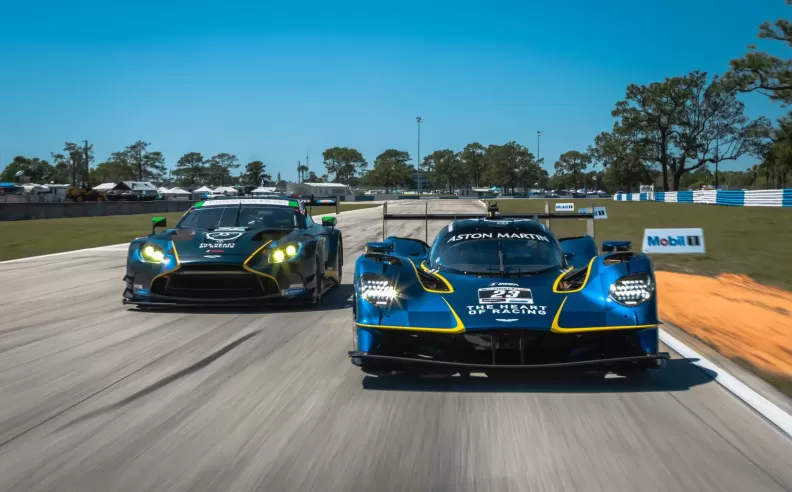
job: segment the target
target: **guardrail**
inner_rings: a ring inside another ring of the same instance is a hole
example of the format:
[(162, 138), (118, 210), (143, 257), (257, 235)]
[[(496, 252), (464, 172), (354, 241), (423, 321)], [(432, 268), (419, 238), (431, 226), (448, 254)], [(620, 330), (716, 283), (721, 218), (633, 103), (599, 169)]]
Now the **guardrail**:
[(728, 206), (753, 206), (776, 207), (792, 207), (792, 189), (775, 189), (771, 190), (705, 190), (670, 192), (617, 194), (612, 198), (616, 201), (651, 201), (673, 203), (689, 203)]

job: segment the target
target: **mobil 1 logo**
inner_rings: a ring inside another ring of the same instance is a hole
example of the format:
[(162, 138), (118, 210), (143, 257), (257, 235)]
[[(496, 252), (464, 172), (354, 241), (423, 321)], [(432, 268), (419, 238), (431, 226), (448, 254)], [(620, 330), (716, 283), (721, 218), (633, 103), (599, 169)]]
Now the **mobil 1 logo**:
[(534, 302), (531, 289), (520, 287), (515, 283), (492, 283), (490, 286), (478, 289), (479, 304), (533, 304)]

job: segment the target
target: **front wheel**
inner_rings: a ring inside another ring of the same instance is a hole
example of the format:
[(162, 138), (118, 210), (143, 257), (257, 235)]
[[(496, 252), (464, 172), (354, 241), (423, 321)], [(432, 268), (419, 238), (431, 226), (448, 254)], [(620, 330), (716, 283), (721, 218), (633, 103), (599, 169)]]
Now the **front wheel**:
[(319, 257), (317, 256), (315, 260), (315, 284), (314, 288), (307, 293), (307, 297), (306, 304), (311, 306), (316, 305), (319, 301), (321, 297), (323, 275), (322, 277), (320, 266)]
[(336, 284), (339, 285), (342, 283), (343, 258), (343, 244), (339, 239), (338, 250), (335, 263), (336, 277)]

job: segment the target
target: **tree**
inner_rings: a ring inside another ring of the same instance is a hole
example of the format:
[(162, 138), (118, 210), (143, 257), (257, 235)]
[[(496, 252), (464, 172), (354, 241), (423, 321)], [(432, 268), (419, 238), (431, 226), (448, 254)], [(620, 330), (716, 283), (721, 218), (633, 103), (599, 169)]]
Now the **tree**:
[(482, 183), (482, 179), (487, 163), (486, 149), (478, 141), (467, 145), (460, 154), (460, 159), (465, 169), (467, 174), (472, 180), (475, 187), (479, 187)]
[(135, 171), (127, 161), (113, 159), (112, 155), (108, 161), (98, 164), (90, 173), (91, 184), (95, 186), (102, 183), (106, 183), (110, 182), (117, 183), (121, 181), (135, 180)]
[(499, 185), (504, 189), (509, 189), (513, 193), (516, 186), (532, 185), (538, 181), (541, 175), (541, 170), (533, 154), (529, 152), (527, 148), (516, 142), (512, 141), (502, 145), (489, 145), (486, 150), (486, 156), (487, 162), (483, 180), (491, 184)]
[(365, 175), (364, 181), (369, 185), (385, 187), (388, 193), (393, 187), (401, 185), (408, 185), (412, 183), (412, 173), (414, 168), (406, 163), (410, 161), (410, 156), (408, 152), (392, 149), (388, 149), (379, 155), (375, 160), (373, 169)]
[(641, 183), (649, 180), (648, 166), (644, 162), (645, 149), (635, 139), (621, 131), (617, 124), (614, 133), (602, 132), (595, 139), (595, 146), (589, 150), (592, 160), (602, 165), (606, 172), (602, 177), (602, 184), (608, 189), (615, 190), (623, 190), (627, 192), (638, 191)]
[(566, 152), (560, 156), (558, 161), (555, 164), (555, 169), (572, 176), (572, 185), (573, 189), (577, 189), (580, 177), (584, 172), (592, 160), (591, 156), (586, 153), (584, 153), (575, 150)]
[(711, 163), (737, 159), (743, 155), (756, 152), (769, 129), (769, 121), (764, 117), (753, 122), (744, 116), (744, 105), (737, 99), (735, 90), (715, 77), (709, 85), (706, 73), (695, 71), (683, 77), (673, 77), (647, 86), (629, 85), (625, 100), (618, 102), (612, 114), (621, 120), (615, 128), (626, 136), (630, 136), (645, 152), (644, 161), (660, 164), (663, 175), (663, 190), (669, 190), (669, 176), (674, 190), (678, 190), (681, 177), (685, 174)]
[(263, 183), (269, 183), (272, 179), (271, 175), (266, 172), (266, 165), (261, 161), (256, 160), (249, 163), (245, 166), (245, 172), (241, 175), (241, 180), (243, 184), (255, 186), (262, 186)]
[(357, 149), (346, 147), (334, 147), (328, 149), (323, 152), (323, 162), (329, 174), (333, 176), (333, 182), (347, 183), (357, 172), (363, 174), (369, 165), (362, 155)]
[(307, 178), (307, 182), (318, 183), (326, 183), (327, 181), (327, 175), (317, 176), (315, 172), (311, 170), (308, 174)]
[(422, 167), (429, 172), (430, 179), (433, 184), (451, 192), (455, 189), (455, 183), (457, 184), (464, 181), (464, 170), (458, 154), (451, 150), (447, 149), (432, 152), (423, 159)]
[[(111, 176), (124, 175), (123, 180), (132, 180), (161, 182), (166, 172), (164, 164), (164, 157), (160, 151), (148, 152), (149, 142), (137, 141), (118, 152), (114, 152), (106, 162), (101, 164), (102, 168), (101, 173), (94, 172), (93, 176), (98, 177), (102, 175)], [(117, 179), (108, 179), (102, 182), (121, 181)]]
[[(726, 81), (735, 89), (742, 92), (750, 92), (755, 91), (768, 96), (775, 101), (779, 101), (785, 106), (792, 103), (792, 61), (774, 56), (764, 52), (756, 51), (756, 46), (749, 45), (749, 52), (741, 58), (730, 61), (731, 69), (725, 76)], [(783, 19), (778, 19), (773, 26), (768, 22), (762, 23), (759, 27), (759, 38), (784, 42), (788, 47), (792, 46), (792, 23)], [(787, 0), (787, 4), (792, 3)]]
[(305, 175), (309, 170), (308, 166), (300, 163), (302, 162), (298, 160), (297, 174), (298, 172), (298, 183), (306, 181), (305, 180)]
[(789, 116), (779, 121), (779, 127), (772, 132), (772, 140), (764, 145), (760, 153), (763, 160), (756, 171), (763, 173), (765, 178), (765, 185), (768, 189), (773, 185), (778, 188), (786, 188), (789, 176), (792, 171), (792, 119)]
[(183, 155), (178, 161), (173, 173), (179, 180), (181, 185), (186, 186), (192, 186), (204, 179), (207, 174), (206, 162), (201, 153), (195, 152), (191, 152)]
[(221, 153), (214, 156), (207, 161), (208, 166), (206, 170), (206, 176), (214, 183), (219, 183), (220, 186), (224, 186), (232, 181), (231, 170), (239, 167), (237, 156), (226, 153)]
[(56, 167), (60, 170), (69, 170), (71, 176), (71, 180), (73, 187), (79, 185), (84, 188), (88, 187), (90, 164), (94, 159), (93, 152), (93, 146), (89, 145), (86, 159), (85, 147), (76, 144), (72, 142), (65, 142), (63, 150), (66, 154), (54, 153), (51, 154)]
[(135, 168), (138, 181), (152, 181), (159, 182), (163, 177), (166, 172), (164, 157), (160, 151), (148, 152), (149, 143), (140, 140), (125, 148), (124, 152), (129, 161)]
[(60, 182), (63, 179), (58, 169), (51, 165), (48, 161), (37, 158), (28, 158), (21, 156), (16, 156), (10, 163), (6, 165), (0, 177), (4, 181), (14, 181), (18, 173), (29, 178), (30, 182), (35, 183), (48, 183), (56, 181)]

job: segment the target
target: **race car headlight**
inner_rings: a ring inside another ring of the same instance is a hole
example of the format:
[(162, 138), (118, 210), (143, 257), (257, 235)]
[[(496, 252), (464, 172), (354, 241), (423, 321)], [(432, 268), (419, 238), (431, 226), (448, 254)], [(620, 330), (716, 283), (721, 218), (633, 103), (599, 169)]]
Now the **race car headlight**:
[(647, 273), (637, 273), (628, 275), (617, 280), (610, 286), (609, 297), (619, 304), (630, 307), (639, 305), (651, 299), (655, 292), (655, 285), (651, 276)]
[(302, 243), (297, 242), (281, 245), (270, 251), (269, 256), (269, 262), (277, 264), (292, 260), (294, 258), (299, 254), (302, 248)]
[(359, 286), (360, 294), (363, 299), (371, 303), (378, 305), (388, 305), (399, 297), (399, 292), (391, 280), (381, 276), (363, 276), (360, 281)]
[(162, 263), (165, 255), (164, 250), (162, 247), (154, 243), (149, 243), (144, 244), (139, 251), (141, 260), (148, 263), (153, 263), (157, 264)]

